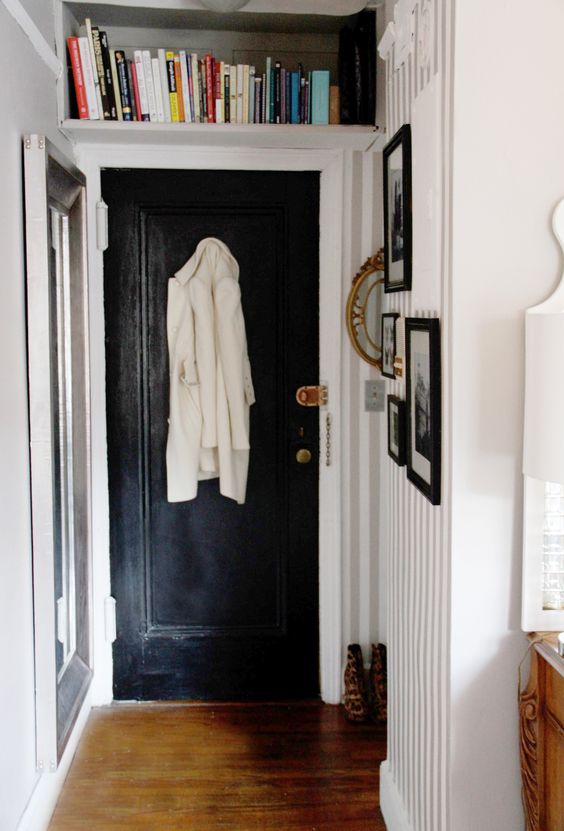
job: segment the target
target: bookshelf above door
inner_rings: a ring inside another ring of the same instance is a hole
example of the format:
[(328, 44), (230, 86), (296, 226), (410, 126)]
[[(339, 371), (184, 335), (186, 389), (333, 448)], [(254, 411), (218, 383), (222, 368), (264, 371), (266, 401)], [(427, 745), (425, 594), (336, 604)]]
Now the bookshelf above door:
[[(202, 56), (209, 52), (224, 63), (256, 65), (257, 73), (263, 72), (267, 56), (293, 69), (299, 65), (305, 75), (319, 68), (328, 70), (331, 85), (338, 82), (339, 30), (356, 17), (334, 12), (357, 11), (363, 6), (375, 7), (374, 3), (361, 0), (287, 0), (281, 3), (270, 0), (251, 0), (246, 8), (238, 12), (220, 14), (204, 10), (199, 0), (55, 0), (56, 48), (65, 70), (59, 80), (57, 93), (59, 124), (63, 132), (74, 142), (147, 145), (155, 143), (224, 146), (319, 148), (335, 147), (366, 150), (384, 133), (384, 95), (377, 95), (375, 124), (241, 124), (173, 123), (77, 119), (71, 103), (73, 79), (68, 67), (67, 38), (85, 36), (85, 20), (90, 17), (93, 25), (106, 32), (110, 45), (133, 57), (133, 50), (150, 50), (152, 58), (161, 49), (194, 51)], [(280, 13), (282, 7), (290, 9), (300, 7), (308, 12), (315, 7), (316, 13)], [(378, 38), (384, 15), (377, 15)], [(377, 78), (378, 88), (383, 87), (383, 74)], [(277, 8), (276, 12), (265, 11), (268, 7)], [(328, 9), (332, 13), (317, 13)]]

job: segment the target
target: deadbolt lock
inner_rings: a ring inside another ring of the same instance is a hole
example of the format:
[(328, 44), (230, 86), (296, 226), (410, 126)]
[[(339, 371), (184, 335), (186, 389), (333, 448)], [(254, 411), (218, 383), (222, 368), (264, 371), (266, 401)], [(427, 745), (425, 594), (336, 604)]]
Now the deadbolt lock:
[(310, 462), (312, 457), (311, 453), (308, 449), (304, 448), (300, 448), (296, 454), (296, 459), (299, 464), (306, 464)]
[(327, 405), (328, 401), (328, 391), (326, 385), (310, 385), (300, 387), (296, 392), (296, 400), (301, 406), (308, 407), (321, 407)]

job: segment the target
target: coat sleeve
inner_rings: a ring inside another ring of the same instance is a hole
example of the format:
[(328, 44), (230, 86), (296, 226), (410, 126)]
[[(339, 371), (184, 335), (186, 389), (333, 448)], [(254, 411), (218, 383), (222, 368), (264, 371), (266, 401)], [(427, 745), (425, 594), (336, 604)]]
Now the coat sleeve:
[(201, 448), (212, 448), (217, 446), (216, 358), (215, 347), (214, 314), (211, 292), (204, 282), (195, 277), (190, 282), (190, 294), (194, 316), (195, 342), (195, 354), (200, 390), (200, 401), (202, 414)]
[(226, 276), (216, 286), (215, 299), (218, 341), (218, 349), (222, 366), (229, 413), (232, 449), (246, 450), (250, 447), (249, 442), (248, 421), (246, 417), (249, 396), (245, 389), (251, 386), (250, 369), (247, 354), (245, 327), (241, 303), (240, 287), (237, 281)]

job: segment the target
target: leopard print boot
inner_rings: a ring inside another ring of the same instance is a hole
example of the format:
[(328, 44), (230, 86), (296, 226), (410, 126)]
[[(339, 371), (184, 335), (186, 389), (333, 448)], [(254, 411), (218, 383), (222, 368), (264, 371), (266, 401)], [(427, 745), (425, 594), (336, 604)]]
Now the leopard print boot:
[(387, 720), (387, 664), (386, 647), (384, 644), (372, 645), (372, 654), (371, 665), (369, 674), (370, 712), (371, 718), (376, 722), (380, 724), (385, 724)]
[(346, 718), (353, 722), (362, 722), (366, 720), (369, 714), (367, 694), (364, 673), (364, 669), (361, 649), (358, 644), (350, 644), (347, 649), (347, 659), (344, 677), (345, 688), (344, 701), (344, 707)]

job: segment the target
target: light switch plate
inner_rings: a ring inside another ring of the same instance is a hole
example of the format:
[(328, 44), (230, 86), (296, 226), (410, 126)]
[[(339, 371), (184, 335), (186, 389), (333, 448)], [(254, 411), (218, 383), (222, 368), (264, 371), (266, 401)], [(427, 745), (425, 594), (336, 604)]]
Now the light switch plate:
[(382, 380), (365, 380), (365, 411), (370, 412), (383, 412), (385, 408), (385, 382)]

